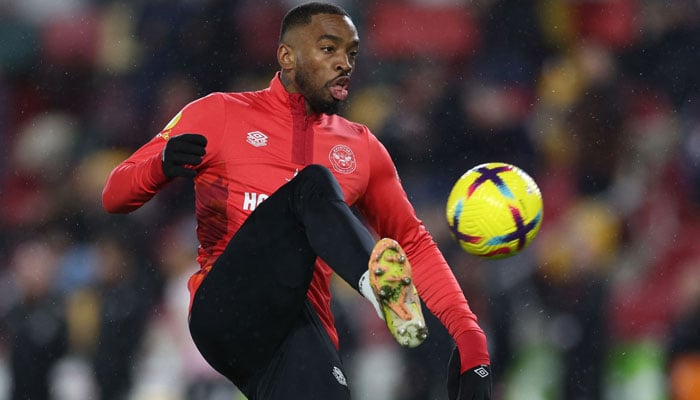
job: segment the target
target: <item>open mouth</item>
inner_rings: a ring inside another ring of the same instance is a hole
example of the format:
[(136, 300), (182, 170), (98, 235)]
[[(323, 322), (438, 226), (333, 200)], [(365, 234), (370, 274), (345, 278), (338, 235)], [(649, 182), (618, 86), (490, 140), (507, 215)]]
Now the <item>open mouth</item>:
[(340, 101), (344, 101), (348, 96), (348, 89), (350, 81), (349, 76), (342, 76), (337, 78), (331, 82), (330, 87), (330, 91), (333, 98)]

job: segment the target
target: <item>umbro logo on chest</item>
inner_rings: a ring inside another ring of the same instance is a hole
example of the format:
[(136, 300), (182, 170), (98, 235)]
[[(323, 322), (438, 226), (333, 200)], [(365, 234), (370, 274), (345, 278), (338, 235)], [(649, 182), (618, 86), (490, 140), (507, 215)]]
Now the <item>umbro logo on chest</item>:
[(246, 142), (255, 147), (262, 147), (268, 145), (268, 136), (263, 133), (259, 131), (253, 131), (247, 133), (246, 138)]

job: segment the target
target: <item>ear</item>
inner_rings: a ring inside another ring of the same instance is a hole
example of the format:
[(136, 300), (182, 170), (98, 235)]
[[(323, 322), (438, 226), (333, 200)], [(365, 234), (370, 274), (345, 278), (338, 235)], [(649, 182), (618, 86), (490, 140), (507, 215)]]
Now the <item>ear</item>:
[(295, 64), (295, 59), (293, 51), (291, 47), (283, 43), (278, 46), (277, 56), (278, 62), (282, 69), (287, 69), (285, 70), (293, 69)]

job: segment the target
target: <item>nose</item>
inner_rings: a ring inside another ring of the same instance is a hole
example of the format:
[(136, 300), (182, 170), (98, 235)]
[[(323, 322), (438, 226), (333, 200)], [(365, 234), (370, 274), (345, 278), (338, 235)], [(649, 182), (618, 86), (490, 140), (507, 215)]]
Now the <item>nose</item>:
[(353, 63), (349, 55), (345, 53), (344, 53), (339, 57), (339, 61), (336, 65), (336, 69), (337, 71), (341, 71), (347, 73), (351, 72), (353, 68)]

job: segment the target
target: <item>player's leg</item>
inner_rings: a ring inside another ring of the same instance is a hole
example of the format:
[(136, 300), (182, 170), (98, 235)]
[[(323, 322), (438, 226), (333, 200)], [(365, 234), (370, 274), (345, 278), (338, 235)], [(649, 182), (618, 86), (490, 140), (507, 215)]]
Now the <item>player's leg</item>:
[[(323, 186), (325, 190), (302, 189), (297, 196), (310, 193), (304, 200), (296, 202), (297, 212), (303, 222), (310, 243), (320, 257), (330, 265), (336, 273), (373, 303), (386, 323), (393, 337), (403, 346), (416, 347), (426, 339), (428, 333), (421, 310), (420, 301), (412, 279), (411, 267), (404, 251), (396, 240), (385, 238), (375, 244), (373, 238), (362, 224), (352, 213), (345, 203), (340, 187), (328, 169), (320, 166), (309, 166), (302, 171), (313, 175), (316, 179), (306, 179), (302, 185)], [(360, 287), (363, 276), (369, 281), (364, 289)], [(375, 295), (381, 299), (381, 305), (377, 304)], [(328, 190), (332, 190), (333, 195), (328, 195)]]
[(343, 365), (339, 355), (328, 335), (311, 303), (307, 300), (299, 317), (288, 335), (283, 342), (270, 363), (264, 374), (256, 377), (250, 386), (251, 392), (249, 397), (262, 400), (326, 399), (341, 400), (350, 400), (350, 394)]
[(195, 342), (205, 357), (215, 368), (242, 387), (257, 373), (265, 368), (297, 319), (301, 311), (312, 276), (314, 262), (317, 256), (324, 258), (340, 276), (355, 286), (367, 267), (367, 262), (374, 243), (372, 237), (343, 201), (342, 194), (330, 172), (322, 167), (315, 166), (304, 168), (297, 176), (260, 204), (231, 240), (197, 291), (191, 310), (190, 328)]

